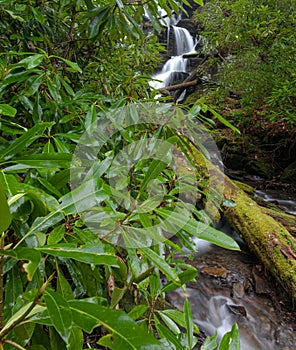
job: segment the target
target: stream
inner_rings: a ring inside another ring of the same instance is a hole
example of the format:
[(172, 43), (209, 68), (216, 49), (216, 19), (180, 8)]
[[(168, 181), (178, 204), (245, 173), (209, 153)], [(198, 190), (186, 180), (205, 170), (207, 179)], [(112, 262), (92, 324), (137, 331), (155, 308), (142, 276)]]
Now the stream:
[[(195, 322), (206, 335), (212, 335), (217, 331), (220, 338), (231, 329), (233, 322), (237, 323), (239, 328), (241, 345), (241, 350), (272, 350), (277, 349), (281, 350), (296, 349), (296, 314), (291, 304), (278, 293), (279, 288), (275, 284), (274, 280), (268, 275), (256, 257), (250, 253), (246, 245), (230, 227), (227, 222), (219, 228), (224, 232), (232, 236), (239, 244), (242, 252), (229, 251), (204, 241), (196, 240), (199, 251), (191, 262), (186, 261), (195, 266), (199, 272), (196, 283), (189, 283), (185, 291), (180, 289), (170, 293), (167, 298), (173, 305), (181, 310), (184, 303), (185, 297), (189, 299), (192, 309)], [(296, 199), (289, 194), (274, 190), (259, 190), (255, 193), (266, 201), (275, 203), (288, 213), (295, 213)]]
[[(229, 251), (204, 241), (198, 241), (199, 253), (194, 256), (193, 260), (188, 262), (196, 267), (199, 271), (197, 282), (188, 284), (185, 291), (180, 289), (168, 294), (168, 299), (175, 307), (182, 309), (185, 297), (189, 299), (192, 309), (195, 322), (206, 335), (212, 335), (217, 331), (220, 338), (231, 329), (233, 323), (237, 322), (239, 327), (242, 350), (270, 350), (277, 349), (281, 350), (296, 349), (296, 316), (292, 306), (286, 300), (282, 300), (274, 281), (268, 275), (256, 257), (250, 253), (242, 241), (227, 225), (220, 230), (235, 236), (241, 247), (241, 252)], [(172, 23), (166, 20), (168, 44), (170, 31), (174, 33), (175, 47), (175, 54), (164, 65), (161, 71), (154, 75), (151, 86), (157, 89), (174, 84), (180, 77), (187, 74), (188, 59), (184, 58), (184, 54), (194, 51), (197, 42), (185, 28), (177, 27), (176, 21)], [(275, 203), (288, 213), (296, 215), (296, 199), (288, 195), (284, 197), (278, 191), (270, 190), (264, 191), (258, 190), (255, 195), (261, 197), (266, 201)]]
[(201, 330), (207, 335), (212, 335), (217, 331), (220, 338), (231, 329), (232, 323), (237, 322), (240, 332), (241, 350), (269, 350), (277, 349), (281, 350), (296, 349), (295, 333), (296, 327), (296, 318), (294, 313), (288, 306), (284, 305), (282, 301), (275, 293), (273, 283), (265, 276), (263, 268), (254, 256), (247, 251), (237, 252), (230, 252), (224, 249), (211, 245), (205, 253), (196, 255), (191, 263), (200, 271), (196, 283), (189, 283), (185, 291), (177, 290), (168, 294), (168, 299), (175, 307), (182, 309), (185, 297), (189, 299), (192, 309), (194, 320)]

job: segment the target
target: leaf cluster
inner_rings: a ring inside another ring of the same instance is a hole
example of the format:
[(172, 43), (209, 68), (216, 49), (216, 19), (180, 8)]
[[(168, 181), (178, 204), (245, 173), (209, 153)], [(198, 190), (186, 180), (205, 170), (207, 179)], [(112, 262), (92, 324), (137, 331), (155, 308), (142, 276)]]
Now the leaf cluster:
[(292, 125), (295, 125), (295, 108), (294, 110), (296, 92), (295, 87), (295, 40), (294, 32), (295, 22), (295, 3), (291, 1), (245, 1), (241, 0), (233, 1), (213, 1), (207, 2), (201, 13), (197, 13), (197, 19), (202, 22), (204, 29), (202, 34), (207, 40), (206, 50), (213, 51), (214, 49), (220, 58), (219, 69), (217, 76), (220, 94), (235, 94), (241, 101), (242, 107), (249, 111), (265, 106), (269, 118), (273, 120), (282, 120)]
[[(183, 312), (162, 306), (167, 292), (196, 279), (197, 270), (183, 260), (185, 247), (191, 252), (195, 251), (194, 237), (201, 238), (229, 249), (240, 249), (234, 241), (214, 228), (206, 211), (196, 209), (196, 200), (211, 197), (216, 204), (223, 200), (210, 191), (209, 177), (202, 167), (189, 172), (175, 160), (182, 156), (194, 168), (190, 155), (192, 144), (181, 132), (184, 128), (194, 131), (201, 116), (199, 106), (187, 114), (180, 109), (172, 110), (170, 104), (141, 104), (141, 99), (150, 100), (147, 71), (153, 68), (159, 52), (159, 45), (152, 33), (147, 36), (144, 19), (144, 5), (155, 30), (159, 29), (158, 6), (163, 6), (169, 13), (181, 10), (176, 1), (67, 1), (11, 1), (1, 0), (0, 5), (1, 27), (0, 140), (0, 312), (1, 316), (0, 349), (80, 349), (98, 346), (113, 349), (193, 349), (197, 341), (198, 327), (194, 324), (190, 304), (185, 300)], [(163, 117), (161, 127), (152, 119), (157, 115)], [(140, 122), (144, 110), (146, 124)], [(138, 105), (126, 104), (131, 101), (139, 101)], [(110, 135), (110, 127), (118, 131)], [(179, 165), (182, 171), (177, 177)]]

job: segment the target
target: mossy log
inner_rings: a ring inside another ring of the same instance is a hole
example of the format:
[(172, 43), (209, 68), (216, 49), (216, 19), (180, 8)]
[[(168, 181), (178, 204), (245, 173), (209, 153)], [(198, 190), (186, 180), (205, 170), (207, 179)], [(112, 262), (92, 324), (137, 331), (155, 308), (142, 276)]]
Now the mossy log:
[(285, 227), (294, 238), (296, 238), (296, 216), (289, 214), (285, 212), (279, 207), (275, 204), (270, 202), (265, 201), (260, 197), (255, 197), (255, 193), (256, 189), (244, 183), (234, 180), (232, 182), (245, 192), (260, 205), (262, 211), (268, 215), (272, 217), (277, 221), (284, 225)]
[[(256, 255), (266, 268), (274, 277), (278, 283), (291, 299), (293, 303), (296, 301), (296, 240), (288, 231), (284, 226), (269, 215), (265, 208), (260, 207), (256, 202), (210, 162), (206, 161), (204, 157), (195, 149), (192, 154), (196, 164), (206, 166), (211, 179), (210, 184), (215, 186), (215, 190), (226, 199), (234, 202), (236, 206), (230, 207), (225, 207), (223, 213), (230, 224), (245, 241), (252, 252)], [(207, 209), (211, 210), (211, 205), (207, 205)]]

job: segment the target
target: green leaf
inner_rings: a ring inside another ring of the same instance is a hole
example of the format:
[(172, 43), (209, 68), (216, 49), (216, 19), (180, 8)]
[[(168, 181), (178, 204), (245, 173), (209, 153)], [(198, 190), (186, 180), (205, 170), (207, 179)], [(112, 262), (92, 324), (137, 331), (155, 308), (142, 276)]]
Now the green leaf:
[(47, 86), (50, 94), (53, 99), (55, 102), (60, 103), (62, 99), (61, 94), (60, 96), (59, 90), (54, 83), (49, 80), (47, 82)]
[[(172, 319), (174, 322), (178, 324), (182, 327), (186, 329), (186, 323), (184, 313), (180, 312), (182, 311), (171, 309), (167, 309), (165, 310), (157, 312), (160, 314), (164, 314), (168, 317)], [(198, 326), (194, 324), (194, 332), (195, 334), (199, 334), (199, 330)]]
[(42, 12), (36, 7), (35, 9), (35, 7), (31, 7), (31, 9), (33, 13), (36, 20), (42, 24), (46, 23), (45, 22), (45, 17), (44, 17)]
[(185, 217), (184, 214), (177, 213), (176, 211), (173, 212), (169, 210), (163, 209), (156, 209), (155, 211), (161, 216), (177, 226), (178, 227), (191, 235), (210, 242), (221, 247), (232, 250), (240, 250), (239, 246), (233, 239), (222, 232), (215, 229), (207, 224)]
[(206, 338), (206, 340), (204, 342), (201, 347), (201, 350), (216, 350), (217, 348), (217, 339), (218, 337), (217, 330), (214, 335)]
[(222, 338), (218, 348), (218, 350), (239, 350), (241, 349), (240, 344), (239, 330), (237, 324), (238, 323), (234, 323), (232, 327), (231, 331), (227, 332)]
[(80, 328), (76, 327), (72, 327), (70, 337), (67, 345), (67, 349), (75, 350), (79, 350), (83, 349), (84, 340), (84, 336), (83, 332)]
[(167, 350), (167, 348), (163, 347), (159, 341), (154, 338), (151, 334), (150, 335), (126, 314), (120, 310), (115, 310), (102, 306), (82, 301), (69, 301), (68, 303), (72, 311), (74, 323), (86, 332), (91, 333), (96, 326), (101, 325), (109, 331), (112, 335), (114, 349), (135, 350), (142, 350), (146, 349), (153, 350)]
[(170, 266), (165, 260), (164, 258), (160, 256), (151, 249), (149, 248), (141, 248), (140, 250), (145, 257), (150, 261), (157, 267), (172, 281), (180, 286), (180, 280), (178, 276), (176, 271), (172, 268)]
[(13, 160), (10, 160), (10, 163), (16, 163), (16, 165), (10, 166), (3, 169), (6, 171), (25, 170), (28, 168), (44, 169), (53, 168), (69, 168), (72, 160), (72, 155), (68, 153), (45, 153), (41, 154), (34, 154), (27, 156), (23, 156), (19, 158), (13, 158)]
[(194, 333), (194, 325), (192, 313), (192, 310), (189, 302), (188, 299), (185, 299), (184, 304), (184, 312), (186, 325), (187, 337), (187, 341), (189, 349), (192, 349), (195, 341), (194, 340), (193, 331)]
[(224, 118), (218, 113), (213, 109), (208, 106), (204, 106), (206, 110), (206, 111), (210, 111), (214, 116), (215, 117), (222, 123), (226, 126), (230, 128), (237, 133), (240, 134), (240, 130), (238, 129)]
[(30, 229), (20, 240), (17, 244), (18, 245), (19, 245), (26, 239), (30, 236), (35, 234), (36, 233), (49, 228), (53, 226), (64, 219), (64, 215), (60, 212), (62, 211), (56, 210), (58, 211), (53, 211), (48, 214), (47, 216), (43, 217), (39, 217), (35, 219)]
[(146, 175), (141, 184), (140, 191), (143, 192), (146, 188), (151, 180), (156, 179), (159, 175), (168, 165), (168, 164), (160, 160), (156, 159), (154, 159), (151, 163), (147, 171)]
[(7, 116), (14, 117), (17, 111), (15, 108), (10, 106), (11, 105), (5, 104), (0, 104), (0, 116), (1, 114)]
[(4, 191), (0, 183), (0, 235), (8, 228), (10, 224), (12, 219), (9, 209)]
[(69, 243), (70, 244), (59, 244), (51, 246), (46, 246), (35, 248), (35, 249), (44, 253), (65, 258), (71, 258), (76, 260), (82, 262), (90, 264), (100, 264), (112, 266), (119, 267), (119, 258), (105, 245), (98, 241), (91, 244), (87, 244), (78, 248), (77, 245)]
[(59, 225), (52, 230), (48, 236), (47, 240), (47, 244), (49, 245), (53, 245), (56, 244), (63, 239), (66, 232), (66, 229), (64, 225)]
[(76, 72), (82, 73), (82, 70), (76, 62), (73, 62), (62, 57), (58, 56), (56, 56), (52, 55), (52, 56), (49, 57), (52, 58), (57, 58), (63, 61)]
[(69, 215), (91, 209), (93, 206), (97, 206), (99, 203), (108, 198), (105, 192), (101, 189), (97, 189), (97, 185), (95, 183), (94, 179), (89, 180), (85, 182), (81, 185), (72, 191), (63, 196), (60, 200), (61, 202), (60, 209), (67, 215)]
[(71, 287), (69, 283), (61, 271), (59, 267), (57, 270), (58, 271), (57, 288), (57, 292), (62, 295), (65, 300), (69, 300), (73, 299), (73, 292)]
[(112, 10), (114, 5), (109, 5), (107, 6), (102, 6), (94, 8), (94, 9), (87, 14), (88, 17), (92, 16), (93, 18), (88, 23), (89, 38), (92, 39), (103, 33), (102, 32), (104, 27), (108, 21)]
[(25, 22), (25, 20), (21, 17), (17, 15), (15, 15), (12, 11), (4, 9), (4, 11), (8, 13), (12, 18), (21, 22)]
[(12, 158), (16, 153), (21, 152), (34, 142), (37, 139), (42, 136), (46, 128), (52, 127), (55, 123), (56, 122), (48, 122), (44, 123), (39, 123), (35, 125), (12, 143), (12, 144), (0, 152), (0, 161), (5, 159), (6, 160)]
[(173, 334), (170, 330), (160, 323), (158, 319), (155, 316), (154, 319), (155, 325), (160, 337), (163, 338), (167, 339), (170, 343), (174, 345), (175, 349), (180, 350), (184, 350), (184, 347), (177, 338), (175, 334)]
[(18, 260), (24, 260), (29, 262), (23, 264), (22, 266), (23, 268), (27, 274), (28, 280), (32, 280), (33, 276), (36, 271), (41, 260), (41, 254), (37, 251), (31, 248), (23, 247), (19, 247), (11, 250), (6, 250), (4, 251), (0, 250), (0, 255), (10, 256), (11, 257)]
[(72, 314), (69, 306), (62, 296), (59, 294), (50, 290), (46, 290), (43, 295), (47, 308), (49, 316), (56, 330), (64, 341), (67, 343), (71, 335), (71, 329), (73, 325)]
[(62, 196), (61, 192), (57, 190), (55, 186), (53, 186), (50, 182), (43, 178), (39, 177), (37, 179), (40, 183), (46, 190), (47, 193), (52, 194), (59, 198)]
[(17, 312), (13, 314), (10, 318), (5, 324), (1, 331), (3, 331), (7, 329), (25, 315), (32, 307), (34, 303), (33, 301), (29, 303), (20, 308)]
[[(190, 281), (194, 281), (196, 276), (197, 276), (198, 272), (196, 268), (192, 266), (188, 266), (188, 268), (184, 271), (178, 274), (178, 276), (181, 282), (181, 285), (183, 285), (188, 282)], [(164, 292), (168, 292), (174, 290), (180, 286), (172, 282), (169, 282), (163, 287), (161, 291)]]
[(136, 305), (128, 314), (128, 316), (132, 318), (134, 320), (136, 320), (143, 316), (144, 314), (148, 309), (148, 305), (140, 304), (142, 305)]
[(112, 308), (113, 308), (118, 304), (125, 294), (127, 290), (127, 287), (121, 288), (115, 287), (112, 293), (111, 301), (110, 306)]
[(27, 69), (31, 69), (36, 67), (37, 66), (41, 64), (44, 58), (44, 54), (35, 54), (26, 58), (25, 58), (17, 63), (18, 66), (23, 66), (27, 68)]
[(170, 318), (164, 314), (160, 312), (158, 314), (161, 318), (162, 320), (165, 324), (170, 330), (172, 333), (176, 335), (180, 334), (180, 330), (176, 323)]

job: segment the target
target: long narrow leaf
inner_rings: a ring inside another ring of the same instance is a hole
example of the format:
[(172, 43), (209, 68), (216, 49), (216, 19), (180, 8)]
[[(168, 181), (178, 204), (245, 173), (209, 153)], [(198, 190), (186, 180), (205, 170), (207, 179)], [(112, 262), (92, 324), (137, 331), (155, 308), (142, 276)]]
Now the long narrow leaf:
[(18, 170), (25, 170), (28, 168), (40, 168), (38, 169), (45, 168), (69, 168), (72, 160), (72, 155), (68, 153), (46, 153), (42, 154), (36, 154), (27, 156), (23, 156), (18, 158), (13, 158), (9, 163), (16, 163), (16, 165), (11, 166), (4, 169), (5, 171)]
[(100, 264), (112, 266), (119, 267), (119, 258), (112, 252), (106, 246), (99, 242), (95, 243), (89, 244), (79, 247), (74, 244), (60, 244), (49, 246), (42, 246), (35, 249), (44, 253), (65, 258), (71, 258), (85, 263), (92, 264)]
[(163, 345), (150, 334), (149, 334), (127, 315), (123, 311), (110, 309), (106, 307), (82, 301), (69, 301), (68, 303), (72, 311), (73, 319), (77, 326), (89, 333), (97, 326), (100, 325), (104, 326), (112, 335), (114, 348), (128, 350), (142, 350), (146, 349), (153, 350), (168, 350)]
[(165, 260), (165, 259), (161, 257), (151, 249), (149, 248), (141, 248), (142, 253), (146, 256), (146, 258), (150, 261), (164, 273), (169, 279), (170, 280), (179, 285), (181, 283), (176, 271), (172, 268), (170, 266)]
[(161, 216), (174, 224), (181, 229), (185, 231), (193, 236), (203, 239), (210, 242), (227, 249), (234, 250), (240, 250), (238, 245), (232, 238), (210, 226), (201, 222), (185, 217), (184, 215), (174, 211), (174, 212), (164, 209), (157, 209), (156, 212)]
[(68, 193), (61, 198), (61, 204), (60, 208), (66, 215), (70, 215), (78, 212), (82, 212), (86, 210), (90, 210), (93, 206), (97, 205), (102, 201), (108, 198), (108, 197), (103, 189), (98, 189), (93, 179), (85, 182), (81, 185), (72, 191)]
[(194, 324), (193, 319), (191, 306), (190, 305), (188, 299), (185, 299), (184, 306), (184, 312), (186, 325), (187, 335), (187, 340), (189, 349), (191, 349), (193, 348), (194, 340), (193, 334), (194, 330)]
[(11, 105), (5, 104), (0, 104), (0, 114), (12, 117), (14, 117), (17, 111), (15, 108), (10, 106)]
[(53, 226), (58, 223), (64, 219), (64, 217), (63, 213), (59, 210), (55, 211), (53, 211), (44, 217), (39, 217), (34, 221), (32, 226), (30, 229), (22, 238), (17, 244), (17, 246), (21, 244), (25, 239), (34, 234), (43, 230), (45, 230)]
[(5, 159), (6, 160), (12, 158), (16, 153), (21, 152), (27, 147), (31, 144), (37, 139), (42, 136), (46, 128), (47, 128), (55, 124), (55, 122), (48, 122), (44, 123), (41, 123), (37, 124), (27, 131), (9, 146), (1, 152), (0, 153), (0, 161)]
[(11, 222), (12, 217), (11, 216), (9, 209), (4, 191), (0, 183), (0, 234), (8, 228)]
[(71, 329), (73, 325), (72, 318), (72, 313), (68, 304), (61, 295), (50, 290), (46, 290), (43, 295), (47, 307), (48, 313), (53, 324), (55, 328), (63, 340), (67, 343), (70, 337), (71, 333)]

